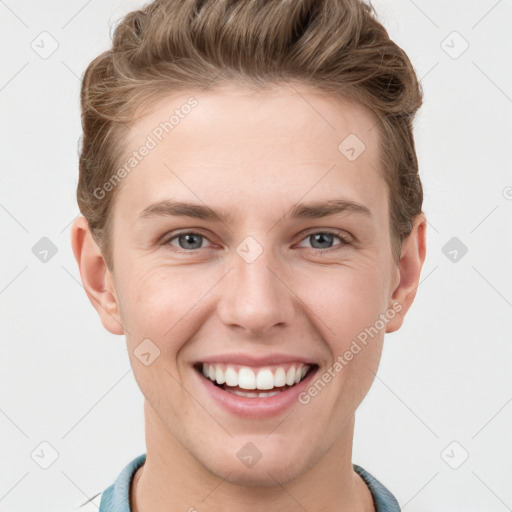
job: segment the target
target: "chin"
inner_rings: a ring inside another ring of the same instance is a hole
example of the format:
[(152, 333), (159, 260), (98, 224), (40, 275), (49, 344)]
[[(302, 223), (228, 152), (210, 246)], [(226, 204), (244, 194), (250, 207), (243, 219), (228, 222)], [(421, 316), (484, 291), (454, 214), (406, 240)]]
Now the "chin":
[[(271, 448), (262, 448), (260, 458), (256, 461), (243, 462), (243, 453), (238, 456), (239, 451), (238, 447), (235, 454), (231, 456), (232, 450), (227, 450), (222, 453), (216, 453), (213, 460), (205, 461), (198, 460), (208, 471), (221, 479), (234, 485), (250, 487), (271, 487), (291, 481), (302, 475), (311, 464), (311, 457), (302, 450), (292, 453), (282, 444), (276, 443)], [(218, 464), (223, 458), (225, 463)]]

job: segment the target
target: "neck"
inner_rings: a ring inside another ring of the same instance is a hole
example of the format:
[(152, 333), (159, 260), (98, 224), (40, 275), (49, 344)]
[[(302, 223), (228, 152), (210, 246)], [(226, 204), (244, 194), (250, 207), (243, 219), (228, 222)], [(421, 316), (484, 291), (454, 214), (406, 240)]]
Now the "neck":
[(136, 473), (131, 485), (130, 498), (132, 512), (165, 512), (202, 510), (201, 512), (237, 512), (242, 509), (248, 512), (290, 512), (302, 509), (312, 512), (374, 512), (373, 500), (367, 486), (353, 470), (351, 459), (354, 424), (354, 416), (347, 422), (331, 449), (303, 473), (284, 483), (274, 479), (276, 485), (255, 486), (239, 485), (230, 481), (230, 474), (223, 477), (215, 475), (190, 454), (165, 427), (149, 404), (145, 400), (146, 462)]

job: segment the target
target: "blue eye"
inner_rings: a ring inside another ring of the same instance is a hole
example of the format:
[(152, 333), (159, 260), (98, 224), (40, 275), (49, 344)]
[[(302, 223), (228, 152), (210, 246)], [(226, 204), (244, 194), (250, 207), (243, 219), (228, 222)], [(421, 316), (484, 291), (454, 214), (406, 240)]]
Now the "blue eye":
[[(340, 233), (336, 233), (329, 231), (318, 231), (310, 234), (304, 237), (302, 243), (309, 239), (312, 249), (316, 249), (320, 252), (329, 250), (339, 246), (350, 245), (350, 239)], [(204, 235), (194, 232), (184, 232), (176, 234), (162, 243), (165, 245), (171, 245), (186, 252), (194, 251), (206, 247), (202, 247), (204, 241), (210, 243)], [(338, 239), (340, 243), (334, 245), (334, 239)], [(305, 247), (300, 244), (299, 246)]]
[(309, 234), (304, 240), (310, 240), (313, 248), (321, 250), (327, 250), (332, 248), (333, 239), (338, 238), (342, 243), (336, 245), (345, 245), (350, 243), (349, 239), (339, 234), (327, 231), (321, 231)]
[(181, 233), (168, 240), (167, 244), (170, 243), (174, 240), (178, 240), (179, 248), (186, 250), (193, 250), (201, 248), (202, 241), (207, 239), (202, 235), (197, 233), (191, 232), (187, 232), (185, 233)]

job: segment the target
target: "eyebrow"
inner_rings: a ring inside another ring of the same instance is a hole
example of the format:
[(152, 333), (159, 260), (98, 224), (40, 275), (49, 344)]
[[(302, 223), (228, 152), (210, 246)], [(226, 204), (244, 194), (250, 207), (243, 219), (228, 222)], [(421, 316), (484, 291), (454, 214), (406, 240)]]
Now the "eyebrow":
[[(216, 220), (226, 223), (232, 222), (233, 216), (227, 212), (221, 210), (216, 211), (205, 205), (169, 200), (170, 199), (157, 202), (147, 207), (139, 214), (138, 218), (143, 219), (155, 217), (188, 217), (206, 220)], [(308, 203), (299, 203), (293, 206), (286, 216), (296, 219), (316, 218), (320, 218), (341, 213), (358, 214), (368, 218), (372, 218), (372, 213), (370, 209), (363, 205), (350, 200), (338, 199), (333, 200), (312, 202)]]

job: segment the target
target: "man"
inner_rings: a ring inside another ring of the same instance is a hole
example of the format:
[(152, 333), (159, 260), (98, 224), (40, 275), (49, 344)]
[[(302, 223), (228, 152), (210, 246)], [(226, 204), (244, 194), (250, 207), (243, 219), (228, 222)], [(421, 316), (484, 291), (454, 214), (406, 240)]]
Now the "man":
[[(206, 3), (159, 1), (126, 16), (114, 35), (113, 53), (103, 54), (91, 64), (84, 77), (82, 96), (84, 134), (78, 195), (82, 213), (72, 227), (72, 243), (85, 289), (106, 330), (126, 337), (133, 373), (144, 396), (147, 453), (136, 458), (98, 499), (101, 512), (156, 512), (174, 510), (399, 511), (397, 500), (378, 480), (351, 460), (355, 413), (377, 373), (385, 333), (398, 330), (415, 296), (425, 255), (425, 217), (411, 131), (412, 115), (421, 102), (418, 83), (407, 59), (372, 16), (368, 7), (359, 2)], [(216, 65), (223, 77), (208, 81)]]

